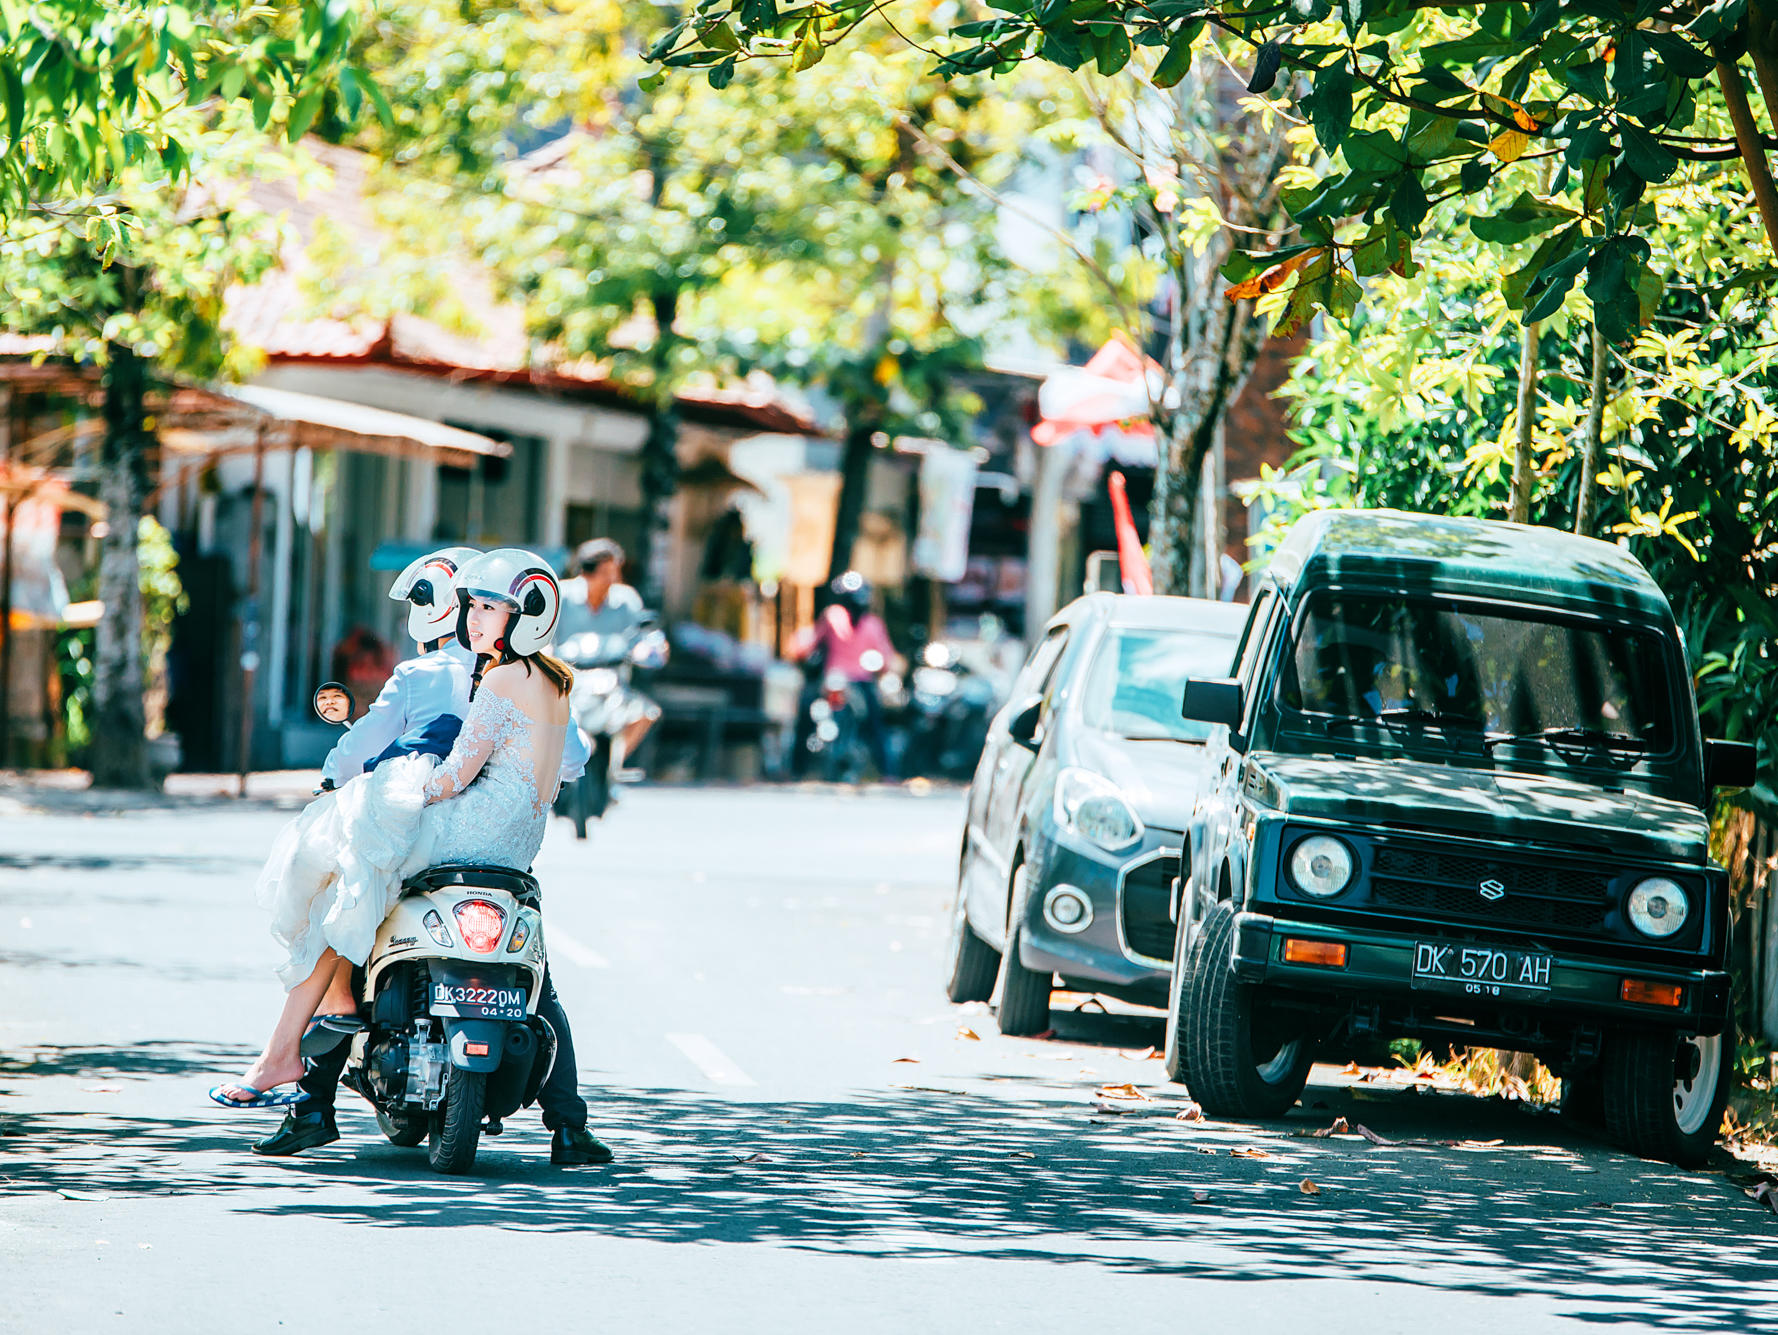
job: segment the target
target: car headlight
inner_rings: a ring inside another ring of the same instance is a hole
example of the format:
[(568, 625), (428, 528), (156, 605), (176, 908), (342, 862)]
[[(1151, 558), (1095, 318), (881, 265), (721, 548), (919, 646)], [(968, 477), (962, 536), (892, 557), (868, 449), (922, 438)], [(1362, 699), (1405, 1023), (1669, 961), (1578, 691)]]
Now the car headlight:
[(1657, 938), (1669, 937), (1680, 931), (1689, 917), (1689, 898), (1681, 886), (1669, 878), (1653, 877), (1639, 882), (1630, 892), (1626, 906), (1627, 913), (1634, 927), (1646, 936)]
[(1144, 826), (1117, 786), (1103, 776), (1088, 770), (1070, 767), (1062, 770), (1057, 779), (1054, 802), (1054, 818), (1062, 828), (1108, 851), (1117, 851), (1136, 843), (1144, 834)]
[(1297, 888), (1306, 894), (1320, 898), (1328, 898), (1338, 895), (1351, 885), (1355, 869), (1354, 859), (1348, 846), (1336, 838), (1324, 835), (1314, 835), (1300, 841), (1291, 853), (1289, 864), (1291, 880)]

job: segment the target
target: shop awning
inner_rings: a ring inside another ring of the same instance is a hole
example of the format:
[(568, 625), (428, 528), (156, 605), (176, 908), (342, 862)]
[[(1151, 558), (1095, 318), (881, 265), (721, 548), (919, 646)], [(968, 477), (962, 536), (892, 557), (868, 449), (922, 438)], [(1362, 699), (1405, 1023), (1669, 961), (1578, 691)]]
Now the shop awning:
[(341, 400), (257, 386), (222, 386), (176, 391), (161, 422), (162, 444), (175, 451), (211, 454), (259, 448), (341, 449), (406, 457), (422, 457), (457, 466), (467, 466), (480, 457), (508, 457), (512, 451), (510, 444), (431, 420)]

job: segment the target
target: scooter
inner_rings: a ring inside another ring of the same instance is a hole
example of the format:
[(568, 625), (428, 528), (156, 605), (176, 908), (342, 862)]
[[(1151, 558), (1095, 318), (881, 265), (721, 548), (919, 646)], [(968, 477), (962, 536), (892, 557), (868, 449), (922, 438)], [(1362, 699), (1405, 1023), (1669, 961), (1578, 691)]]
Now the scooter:
[(862, 752), (861, 726), (864, 704), (855, 698), (855, 692), (876, 688), (874, 683), (854, 683), (841, 672), (826, 672), (820, 689), (809, 702), (803, 768), (814, 765), (822, 779), (831, 783), (854, 782), (862, 771), (865, 758)]
[[(341, 1082), (371, 1103), (379, 1126), (391, 1143), (408, 1148), (426, 1142), (430, 1166), (439, 1173), (462, 1174), (472, 1170), (482, 1133), (499, 1134), (503, 1118), (534, 1102), (553, 1064), (558, 1039), (538, 1013), (546, 961), (538, 882), (526, 872), (498, 866), (452, 864), (429, 867), (404, 882), (401, 898), (381, 925), (367, 961), (353, 976), (363, 1029), (355, 1034)], [(342, 722), (335, 699), (323, 694), (337, 688), (330, 682), (316, 692), (316, 712), (331, 722)]]
[(589, 631), (568, 638), (559, 649), (562, 657), (576, 672), (570, 695), (572, 721), (587, 738), (591, 754), (584, 773), (576, 783), (565, 785), (557, 800), (557, 810), (570, 818), (578, 839), (586, 839), (589, 819), (602, 818), (608, 807), (624, 761), (614, 744), (630, 721), (625, 710), (635, 669), (653, 670), (666, 665), (669, 645), (655, 618), (648, 616), (627, 631), (603, 635)]

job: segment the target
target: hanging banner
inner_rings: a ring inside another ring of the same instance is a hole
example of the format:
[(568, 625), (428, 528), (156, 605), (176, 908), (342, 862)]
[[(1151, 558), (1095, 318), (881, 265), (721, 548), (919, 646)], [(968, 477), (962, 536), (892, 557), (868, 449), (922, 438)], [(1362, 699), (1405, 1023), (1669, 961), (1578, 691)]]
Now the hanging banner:
[(915, 572), (948, 584), (962, 579), (966, 571), (977, 467), (973, 452), (932, 444), (923, 455), (919, 477), (920, 521), (911, 556)]

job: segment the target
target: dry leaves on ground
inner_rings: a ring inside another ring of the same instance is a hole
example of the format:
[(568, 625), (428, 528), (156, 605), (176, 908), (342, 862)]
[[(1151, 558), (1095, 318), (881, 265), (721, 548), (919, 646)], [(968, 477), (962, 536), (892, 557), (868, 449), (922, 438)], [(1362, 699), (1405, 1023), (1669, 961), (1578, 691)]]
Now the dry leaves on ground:
[(1139, 1051), (1121, 1051), (1120, 1055), (1130, 1060), (1143, 1061), (1155, 1058), (1159, 1055), (1156, 1048), (1151, 1046)]
[(1335, 1135), (1349, 1133), (1350, 1129), (1346, 1118), (1342, 1116), (1337, 1118), (1326, 1128), (1297, 1131), (1293, 1133), (1296, 1137), (1315, 1138), (1329, 1138)]
[(1255, 1147), (1238, 1147), (1229, 1149), (1229, 1154), (1234, 1157), (1261, 1159), (1265, 1159), (1273, 1157), (1269, 1151)]
[(892, 1060), (891, 1064), (919, 1064), (920, 1059), (909, 1056), (903, 1056)]
[(956, 1037), (963, 1040), (980, 1041), (980, 1036), (971, 1029), (964, 1027), (960, 1027), (957, 1032)]
[(1190, 1122), (1203, 1122), (1205, 1118), (1201, 1106), (1193, 1102), (1188, 1102), (1185, 1107), (1175, 1114), (1175, 1120)]
[(1322, 1188), (1308, 1178), (1304, 1178), (1299, 1184), (1299, 1190), (1302, 1194), (1313, 1196), (1321, 1194)]
[(1753, 1200), (1770, 1208), (1774, 1213), (1778, 1213), (1778, 1183), (1768, 1179), (1752, 1187), (1744, 1188), (1745, 1194)]

